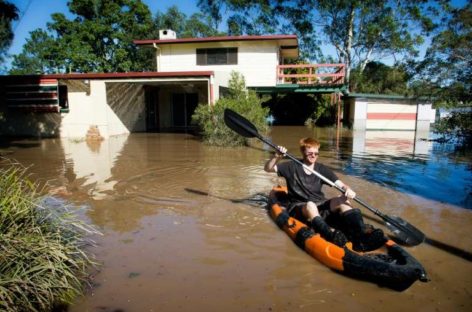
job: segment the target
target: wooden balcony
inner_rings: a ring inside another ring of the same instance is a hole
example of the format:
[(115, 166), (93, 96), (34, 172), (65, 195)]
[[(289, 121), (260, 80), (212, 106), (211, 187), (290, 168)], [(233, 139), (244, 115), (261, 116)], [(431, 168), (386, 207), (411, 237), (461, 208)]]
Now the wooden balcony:
[(301, 85), (324, 86), (344, 85), (345, 81), (345, 64), (293, 64), (289, 65), (277, 65), (277, 84), (294, 84)]

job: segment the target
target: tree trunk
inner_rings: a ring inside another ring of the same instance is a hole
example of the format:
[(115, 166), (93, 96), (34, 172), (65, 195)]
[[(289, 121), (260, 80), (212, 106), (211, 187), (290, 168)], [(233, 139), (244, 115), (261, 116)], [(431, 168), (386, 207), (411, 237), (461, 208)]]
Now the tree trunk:
[(346, 70), (345, 83), (349, 85), (351, 66), (351, 56), (353, 37), (353, 32), (355, 13), (354, 6), (355, 5), (351, 4), (349, 15), (349, 19), (347, 25), (346, 24), (347, 30), (346, 34), (347, 34), (345, 49), (345, 59), (344, 61), (346, 66)]
[(362, 74), (368, 62), (369, 64), (370, 60), (370, 57), (373, 51), (373, 49), (369, 49), (368, 54), (367, 52), (366, 56), (362, 62), (361, 62), (359, 70), (360, 74)]

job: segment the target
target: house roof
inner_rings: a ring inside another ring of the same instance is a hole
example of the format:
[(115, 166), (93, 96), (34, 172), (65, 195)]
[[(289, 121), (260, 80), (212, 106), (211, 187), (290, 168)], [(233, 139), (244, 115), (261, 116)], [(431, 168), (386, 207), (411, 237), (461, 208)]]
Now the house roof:
[(212, 42), (245, 41), (269, 41), (267, 40), (291, 41), (291, 45), (298, 45), (298, 40), (296, 35), (262, 35), (258, 36), (254, 35), (249, 35), (247, 36), (223, 36), (213, 37), (191, 38), (169, 39), (154, 39), (134, 40), (133, 42), (137, 45), (142, 45), (163, 44), (171, 44), (194, 43)]
[(137, 72), (115, 73), (80, 73), (58, 74), (23, 75), (14, 75), (0, 76), (0, 81), (15, 82), (20, 82), (41, 80), (54, 79), (118, 79), (141, 78), (163, 78), (186, 77), (209, 77), (213, 75), (214, 71), (185, 71), (181, 72)]
[(134, 45), (151, 47), (155, 45), (167, 45), (199, 43), (211, 43), (234, 42), (261, 41), (278, 41), (278, 44), (282, 50), (284, 56), (289, 57), (298, 57), (298, 39), (297, 35), (248, 35), (244, 36), (222, 36), (214, 37), (192, 38), (166, 39), (154, 39), (134, 40)]

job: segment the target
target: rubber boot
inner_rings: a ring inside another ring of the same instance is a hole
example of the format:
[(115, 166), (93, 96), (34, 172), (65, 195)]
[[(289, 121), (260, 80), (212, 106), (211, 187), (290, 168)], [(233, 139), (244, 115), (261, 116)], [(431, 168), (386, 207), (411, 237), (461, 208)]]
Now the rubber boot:
[(341, 231), (337, 230), (332, 230), (329, 226), (323, 219), (322, 217), (318, 216), (311, 221), (312, 228), (316, 231), (314, 232), (316, 232), (320, 234), (320, 236), (338, 246), (343, 247), (348, 241), (346, 237)]
[(350, 239), (353, 244), (353, 249), (357, 251), (369, 251), (377, 249), (384, 245), (387, 240), (384, 235), (383, 231), (380, 229), (375, 229), (369, 225), (365, 225), (363, 219), (362, 215), (359, 209), (352, 209), (343, 213), (342, 215), (346, 230), (347, 237)]

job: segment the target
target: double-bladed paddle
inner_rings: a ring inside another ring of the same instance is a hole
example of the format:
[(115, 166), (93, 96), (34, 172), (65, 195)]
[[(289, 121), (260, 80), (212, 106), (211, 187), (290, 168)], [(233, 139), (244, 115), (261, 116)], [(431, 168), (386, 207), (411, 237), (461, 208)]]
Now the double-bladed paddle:
[[(381, 218), (386, 222), (388, 228), (395, 234), (398, 239), (406, 244), (413, 246), (420, 244), (425, 240), (425, 235), (418, 229), (398, 216), (389, 216), (370, 206), (358, 197), (356, 196), (354, 200)], [(278, 147), (273, 143), (259, 134), (257, 128), (248, 120), (242, 116), (230, 109), (225, 109), (224, 114), (224, 120), (226, 125), (235, 132), (247, 138), (257, 138), (278, 151)], [(285, 156), (296, 162), (331, 186), (344, 193), (344, 190), (322, 175), (304, 164), (299, 160), (288, 153), (285, 153)]]

